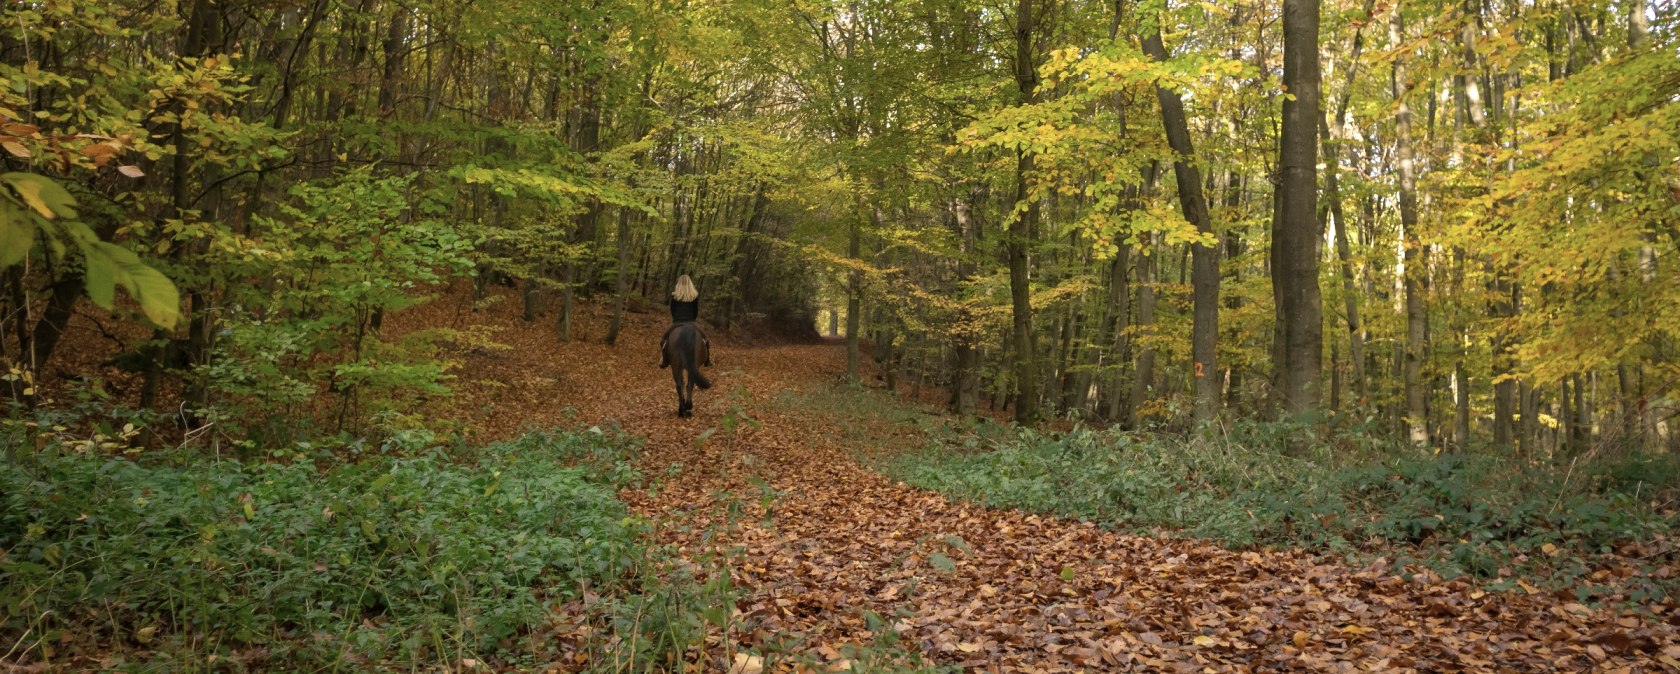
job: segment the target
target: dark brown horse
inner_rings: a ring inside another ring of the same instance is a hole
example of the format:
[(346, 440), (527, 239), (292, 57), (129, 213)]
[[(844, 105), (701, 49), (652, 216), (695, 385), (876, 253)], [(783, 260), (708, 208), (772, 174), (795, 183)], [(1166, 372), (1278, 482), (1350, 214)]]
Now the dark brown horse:
[(711, 384), (700, 371), (700, 364), (704, 358), (699, 330), (694, 324), (684, 322), (673, 327), (666, 342), (664, 355), (671, 368), (679, 400), (678, 417), (690, 417), (694, 414), (692, 394), (695, 387), (705, 390), (710, 388)]

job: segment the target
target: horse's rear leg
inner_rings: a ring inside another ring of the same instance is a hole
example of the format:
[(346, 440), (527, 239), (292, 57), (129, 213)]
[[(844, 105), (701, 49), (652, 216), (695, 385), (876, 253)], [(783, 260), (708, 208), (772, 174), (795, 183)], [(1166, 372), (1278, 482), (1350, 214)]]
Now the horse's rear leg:
[(673, 367), (672, 371), (677, 396), (679, 401), (679, 405), (677, 413), (679, 417), (684, 417), (688, 416), (688, 403), (684, 396), (684, 368), (680, 367)]

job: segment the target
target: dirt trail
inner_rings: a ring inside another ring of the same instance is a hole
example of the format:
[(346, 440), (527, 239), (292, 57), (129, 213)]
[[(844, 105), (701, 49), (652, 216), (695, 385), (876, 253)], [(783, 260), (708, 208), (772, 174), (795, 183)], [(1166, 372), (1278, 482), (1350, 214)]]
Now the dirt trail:
[[(625, 494), (633, 508), (663, 524), (660, 536), (690, 554), (725, 546), (741, 551), (732, 573), (746, 594), (738, 607), (753, 630), (740, 636), (744, 645), (793, 640), (800, 650), (830, 658), (841, 644), (865, 644), (875, 636), (865, 612), (881, 616), (905, 641), (938, 661), (986, 671), (1680, 671), (1680, 615), (1647, 616), (1590, 609), (1548, 594), (1498, 593), (1424, 574), (1405, 581), (1383, 568), (1353, 568), (1298, 551), (1230, 551), (1212, 544), (1120, 534), (1082, 523), (972, 506), (898, 484), (858, 464), (841, 428), (818, 411), (791, 416), (794, 406), (776, 403), (787, 393), (831, 385), (844, 371), (844, 348), (831, 344), (747, 347), (715, 335), (714, 390), (698, 393), (696, 418), (679, 421), (669, 372), (655, 368), (660, 315), (633, 315), (617, 349), (600, 344), (606, 316), (585, 316), (588, 340), (560, 344), (550, 327), (519, 322), (512, 296), (473, 320), (506, 328), (495, 337), (515, 350), (470, 355), (453, 406), (492, 437), (510, 436), (526, 425), (615, 423), (648, 439), (645, 461), (649, 475), (680, 461), (683, 469), (656, 491)], [(404, 314), (398, 324), (449, 325), (457, 303), (440, 301)], [(739, 430), (732, 445), (721, 430), (697, 444), (736, 405), (763, 425)], [(732, 524), (715, 520), (719, 493), (738, 496), (745, 513)], [(759, 506), (764, 482), (775, 490), (767, 518)]]

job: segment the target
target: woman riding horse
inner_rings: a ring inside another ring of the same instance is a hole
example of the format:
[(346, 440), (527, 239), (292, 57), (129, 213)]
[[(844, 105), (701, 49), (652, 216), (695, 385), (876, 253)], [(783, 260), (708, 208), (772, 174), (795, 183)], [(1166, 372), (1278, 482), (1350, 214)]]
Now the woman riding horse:
[(672, 319), (672, 324), (667, 330), (661, 340), (660, 349), (662, 356), (659, 367), (663, 369), (670, 365), (670, 359), (666, 352), (666, 348), (673, 331), (685, 323), (693, 325), (700, 338), (700, 361), (704, 366), (711, 367), (712, 363), (709, 353), (709, 341), (696, 322), (698, 317), (698, 292), (688, 275), (680, 275), (677, 280), (669, 306)]
[(693, 416), (693, 402), (692, 393), (694, 388), (709, 389), (711, 385), (699, 368), (702, 364), (710, 366), (709, 344), (696, 322), (698, 314), (698, 293), (687, 274), (679, 278), (672, 295), (671, 308), (673, 324), (666, 332), (661, 344), (661, 368), (671, 366), (679, 402), (677, 416), (686, 418)]

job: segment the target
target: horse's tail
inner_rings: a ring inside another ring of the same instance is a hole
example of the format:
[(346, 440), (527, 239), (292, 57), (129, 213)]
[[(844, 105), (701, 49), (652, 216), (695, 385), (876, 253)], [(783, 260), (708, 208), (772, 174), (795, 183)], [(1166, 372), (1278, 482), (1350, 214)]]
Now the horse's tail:
[(693, 383), (700, 389), (705, 390), (711, 388), (711, 382), (701, 373), (698, 355), (697, 348), (695, 353), (691, 354), (691, 357), (686, 359), (688, 373)]

